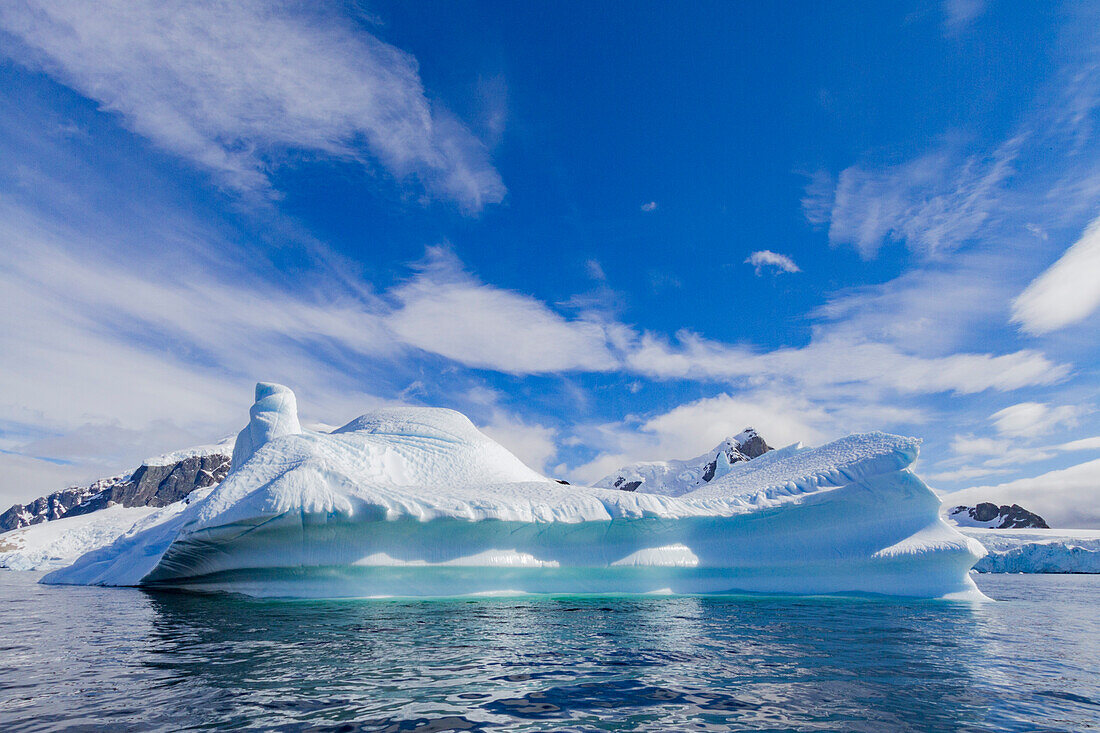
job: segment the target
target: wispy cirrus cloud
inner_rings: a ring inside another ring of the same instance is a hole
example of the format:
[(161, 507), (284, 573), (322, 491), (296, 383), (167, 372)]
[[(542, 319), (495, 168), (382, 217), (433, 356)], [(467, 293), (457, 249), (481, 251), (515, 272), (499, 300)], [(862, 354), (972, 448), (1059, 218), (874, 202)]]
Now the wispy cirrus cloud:
[(502, 199), (506, 190), (482, 143), (443, 107), (428, 100), (414, 57), (382, 41), (351, 21), (316, 7), (254, 1), (133, 3), (115, 0), (94, 3), (20, 1), (0, 6), (0, 29), (9, 34), (4, 49), (17, 60), (41, 68), (118, 115), (126, 126), (163, 148), (213, 172), (221, 184), (240, 191), (270, 193), (270, 172), (290, 152), (361, 162), (368, 171), (377, 165), (399, 180), (415, 179), (431, 196), (453, 201), (469, 213)]
[(987, 0), (944, 0), (942, 7), (944, 15), (944, 31), (946, 35), (953, 36), (965, 31), (986, 11)]
[(816, 174), (807, 186), (802, 202), (805, 215), (812, 224), (828, 224), (829, 241), (833, 246), (852, 245), (864, 258), (872, 258), (887, 241), (903, 242), (913, 251), (926, 257), (935, 257), (951, 252), (983, 230), (998, 213), (1004, 194), (1004, 185), (1014, 172), (1013, 163), (1023, 138), (1015, 138), (1004, 144), (988, 158), (958, 155), (948, 146), (906, 162), (882, 168), (855, 165), (841, 171), (834, 184), (825, 172)]
[[(853, 247), (866, 259), (874, 258), (888, 242), (898, 242), (923, 259), (939, 259), (975, 244), (986, 246), (1021, 236), (1021, 231), (1040, 232), (1075, 224), (1082, 215), (1095, 216), (1095, 206), (1100, 197), (1100, 166), (1096, 165), (1094, 126), (1100, 103), (1100, 37), (1096, 7), (1089, 3), (1070, 4), (1065, 9), (1069, 20), (1061, 30), (1056, 72), (1037, 90), (1029, 110), (1004, 138), (983, 143), (963, 130), (945, 130), (940, 141), (908, 159), (893, 160), (879, 151), (868, 151), (861, 160), (835, 174), (822, 170), (810, 176), (802, 200), (803, 214), (810, 224), (827, 227), (831, 245)], [(987, 10), (982, 0), (948, 0), (943, 5), (945, 29), (950, 36), (965, 30)]]

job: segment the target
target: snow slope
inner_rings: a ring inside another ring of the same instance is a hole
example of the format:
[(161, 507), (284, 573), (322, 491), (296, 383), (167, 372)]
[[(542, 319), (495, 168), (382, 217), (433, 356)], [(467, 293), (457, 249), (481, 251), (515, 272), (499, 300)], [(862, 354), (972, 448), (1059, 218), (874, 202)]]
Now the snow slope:
[(21, 528), (0, 534), (0, 568), (11, 570), (40, 571), (66, 567), (85, 554), (110, 545), (123, 536), (137, 533), (145, 528), (162, 522), (180, 513), (191, 503), (206, 498), (213, 488), (202, 488), (195, 490), (182, 500), (161, 508), (150, 506), (130, 507), (114, 504), (93, 512), (66, 517)]
[(15, 570), (45, 570), (63, 567), (72, 563), (75, 559), (89, 551), (109, 544), (132, 527), (136, 521), (155, 511), (152, 507), (125, 508), (119, 504), (95, 512), (38, 523), (0, 534), (0, 568)]
[(727, 473), (680, 497), (561, 485), (529, 469), (456, 411), (430, 408), (385, 409), (372, 412), (329, 434), (301, 429), (289, 389), (260, 384), (250, 424), (237, 441), (244, 457), (218, 487), (180, 512), (152, 521), (44, 578), (43, 582), (166, 587), (299, 597), (432, 596), (491, 593), (719, 593), (735, 591), (798, 593), (882, 593), (928, 597), (981, 597), (967, 571), (985, 551), (942, 521), (937, 497), (909, 469), (917, 455), (918, 441), (882, 434), (856, 435), (813, 450), (794, 446), (734, 465)]
[(992, 529), (962, 528), (964, 534), (977, 540), (988, 550), (988, 555), (980, 560), (974, 568), (980, 572), (1003, 573), (1100, 573), (1100, 530), (1042, 529)]

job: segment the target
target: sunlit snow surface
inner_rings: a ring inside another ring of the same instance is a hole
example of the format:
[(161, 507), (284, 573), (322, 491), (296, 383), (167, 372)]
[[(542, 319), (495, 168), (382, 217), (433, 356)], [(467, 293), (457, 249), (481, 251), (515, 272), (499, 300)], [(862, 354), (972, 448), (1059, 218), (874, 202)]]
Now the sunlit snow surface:
[(531, 470), (457, 412), (432, 408), (393, 408), (372, 412), (329, 434), (301, 430), (287, 388), (260, 384), (250, 424), (237, 441), (246, 460), (206, 497), (161, 521), (149, 522), (43, 579), (47, 583), (154, 586), (290, 597), (444, 596), (511, 593), (877, 593), (929, 597), (981, 597), (967, 572), (985, 550), (940, 520), (938, 498), (909, 469), (917, 455), (919, 441), (879, 433), (855, 435), (815, 449), (789, 447), (737, 465), (704, 488), (678, 497), (561, 485)]

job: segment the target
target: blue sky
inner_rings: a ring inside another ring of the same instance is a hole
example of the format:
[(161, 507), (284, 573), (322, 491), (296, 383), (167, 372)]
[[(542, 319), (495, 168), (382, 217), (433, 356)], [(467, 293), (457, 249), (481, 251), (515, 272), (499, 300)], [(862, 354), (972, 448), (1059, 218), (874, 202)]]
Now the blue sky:
[(7, 3), (0, 11), (0, 279), (6, 305), (0, 324), (0, 497), (22, 501), (64, 484), (125, 469), (148, 455), (219, 438), (240, 426), (256, 379), (282, 381), (296, 390), (305, 420), (338, 425), (373, 405), (403, 403), (454, 406), (538, 469), (577, 481), (594, 480), (627, 461), (696, 455), (749, 424), (774, 444), (816, 443), (858, 430), (881, 429), (925, 438), (919, 470), (937, 489), (1027, 500), (1060, 518), (1100, 483), (1100, 156), (1100, 18), (1091, 4), (956, 2), (941, 5), (844, 3), (783, 9), (769, 3), (660, 4), (508, 3)]

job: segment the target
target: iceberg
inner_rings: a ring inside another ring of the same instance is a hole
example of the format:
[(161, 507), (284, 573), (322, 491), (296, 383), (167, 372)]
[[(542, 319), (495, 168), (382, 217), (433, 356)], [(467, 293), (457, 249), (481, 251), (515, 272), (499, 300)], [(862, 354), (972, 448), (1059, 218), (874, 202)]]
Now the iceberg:
[(248, 426), (238, 435), (231, 472), (219, 485), (177, 511), (153, 514), (113, 542), (44, 577), (41, 582), (233, 592), (265, 597), (407, 597), (518, 594), (770, 593), (797, 594), (882, 594), (923, 597), (982, 598), (968, 571), (985, 552), (979, 543), (961, 534), (941, 519), (939, 498), (912, 472), (920, 441), (881, 433), (854, 435), (817, 448), (792, 446), (728, 465), (706, 485), (678, 496), (559, 484), (528, 467), (457, 412), (438, 408), (389, 408), (372, 411), (329, 433), (301, 428), (293, 394), (283, 386), (260, 383)]

